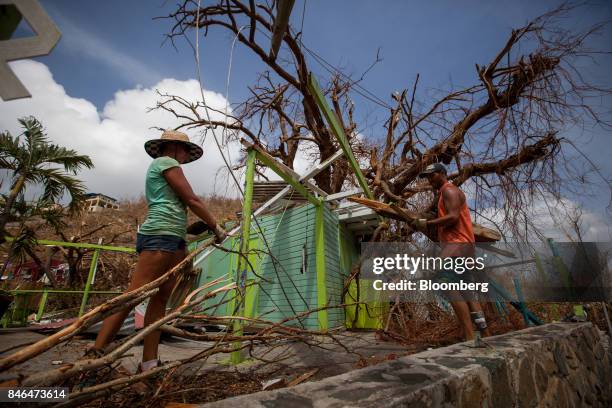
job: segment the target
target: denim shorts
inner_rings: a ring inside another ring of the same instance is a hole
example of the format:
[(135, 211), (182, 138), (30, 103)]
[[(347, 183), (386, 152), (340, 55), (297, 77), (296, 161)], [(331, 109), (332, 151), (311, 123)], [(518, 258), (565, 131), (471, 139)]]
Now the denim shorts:
[[(462, 280), (468, 283), (475, 281), (471, 271), (466, 271), (461, 274), (456, 273), (453, 269), (444, 268), (436, 272), (432, 280), (439, 283), (458, 283)], [(444, 291), (441, 292), (441, 296), (448, 301), (476, 301), (477, 299), (474, 293), (471, 291), (463, 290), (465, 291), (459, 291), (458, 294)]]
[(179, 237), (171, 235), (145, 235), (137, 233), (136, 249), (137, 253), (140, 253), (144, 250), (154, 251), (158, 250), (168, 252), (174, 252), (181, 249), (185, 249), (186, 245), (185, 240)]

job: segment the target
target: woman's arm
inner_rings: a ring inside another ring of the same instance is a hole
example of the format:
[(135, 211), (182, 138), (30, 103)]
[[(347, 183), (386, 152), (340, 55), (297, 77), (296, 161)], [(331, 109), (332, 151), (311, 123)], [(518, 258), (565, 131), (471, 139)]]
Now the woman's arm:
[(226, 233), (217, 223), (214, 217), (206, 207), (203, 201), (195, 195), (189, 183), (183, 174), (181, 167), (177, 166), (166, 170), (163, 173), (164, 177), (170, 186), (183, 202), (214, 231), (220, 242), (225, 238)]

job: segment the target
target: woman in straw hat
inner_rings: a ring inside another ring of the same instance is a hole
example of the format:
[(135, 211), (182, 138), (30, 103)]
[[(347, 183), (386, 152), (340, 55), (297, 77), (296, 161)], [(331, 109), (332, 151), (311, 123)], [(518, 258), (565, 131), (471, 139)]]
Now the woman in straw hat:
[[(138, 230), (136, 249), (139, 256), (133, 276), (127, 291), (132, 291), (154, 280), (179, 263), (186, 255), (187, 207), (205, 222), (215, 234), (219, 243), (226, 237), (226, 233), (218, 224), (201, 199), (196, 196), (184, 175), (180, 165), (194, 161), (201, 157), (203, 152), (201, 147), (189, 141), (188, 136), (178, 131), (166, 130), (159, 139), (150, 140), (145, 143), (145, 150), (154, 159), (147, 170), (145, 191), (148, 208), (147, 218)], [(104, 322), (91, 352), (99, 355), (102, 349), (111, 342), (129, 313), (129, 308), (107, 318)], [(167, 302), (175, 283), (175, 279), (170, 279), (160, 287), (160, 291), (151, 297), (145, 315), (145, 326), (164, 316)], [(140, 370), (144, 371), (158, 366), (158, 350), (160, 331), (155, 331), (144, 338), (143, 356)]]

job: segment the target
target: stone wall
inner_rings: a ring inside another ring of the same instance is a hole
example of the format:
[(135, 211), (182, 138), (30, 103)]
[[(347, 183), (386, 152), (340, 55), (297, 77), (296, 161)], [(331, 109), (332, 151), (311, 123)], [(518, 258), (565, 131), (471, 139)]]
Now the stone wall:
[(530, 407), (534, 406), (551, 407), (612, 407), (612, 354), (607, 344), (607, 338), (589, 323), (554, 323), (493, 337), (487, 339), (488, 348), (473, 348), (470, 342), (428, 351), (357, 370), (316, 382), (305, 383), (295, 387), (247, 395), (207, 404), (207, 407), (385, 407), (403, 406), (416, 407)]

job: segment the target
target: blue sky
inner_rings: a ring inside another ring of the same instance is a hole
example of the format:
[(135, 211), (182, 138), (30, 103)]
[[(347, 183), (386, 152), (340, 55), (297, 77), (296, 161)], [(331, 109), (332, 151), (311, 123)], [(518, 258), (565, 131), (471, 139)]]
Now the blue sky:
[[(512, 29), (558, 5), (560, 1), (420, 1), (336, 1), (306, 0), (305, 14), (302, 0), (295, 3), (291, 22), (294, 27), (304, 26), (303, 42), (332, 64), (350, 74), (359, 75), (375, 60), (378, 49), (383, 60), (369, 72), (362, 85), (389, 104), (391, 92), (411, 87), (416, 76), (420, 74), (421, 98), (426, 99), (425, 92), (432, 89), (443, 89), (474, 84), (477, 80), (474, 64), (486, 64), (499, 51)], [(86, 98), (101, 109), (116, 91), (140, 85), (151, 86), (163, 78), (187, 79), (195, 77), (195, 65), (192, 50), (181, 38), (176, 41), (176, 49), (163, 37), (171, 28), (172, 20), (153, 20), (174, 10), (174, 1), (157, 0), (88, 2), (68, 0), (42, 0), (43, 5), (65, 34), (52, 55), (38, 59), (49, 67), (57, 82), (63, 85), (71, 96)], [(206, 89), (225, 94), (230, 45), (233, 38), (226, 32), (212, 29), (210, 35), (201, 41), (201, 74)], [(247, 88), (265, 67), (253, 53), (238, 44), (235, 50), (230, 88), (230, 102), (240, 101), (249, 94)], [(605, 20), (612, 20), (612, 3), (601, 1), (575, 11), (566, 25), (580, 29)], [(354, 94), (358, 115), (368, 115), (368, 124), (379, 123), (389, 117), (386, 110)], [(601, 66), (588, 66), (582, 69), (588, 76), (612, 86), (612, 56), (600, 58)], [(603, 49), (612, 45), (612, 28), (608, 27), (601, 36), (593, 38), (592, 47)], [(597, 161), (606, 159), (598, 137), (591, 152)], [(330, 75), (310, 56), (310, 69), (326, 78)]]
[[(303, 39), (305, 45), (347, 73), (358, 75), (374, 61), (378, 49), (383, 60), (370, 71), (361, 85), (390, 104), (392, 92), (411, 87), (416, 76), (420, 72), (421, 97), (426, 100), (426, 91), (474, 84), (477, 80), (475, 64), (485, 65), (502, 47), (512, 29), (558, 5), (560, 1), (364, 1), (360, 0), (346, 1), (307, 0), (304, 14), (304, 0), (298, 0), (294, 6), (291, 23), (294, 28), (304, 24)], [(130, 95), (137, 89), (147, 89), (166, 79), (185, 81), (195, 78), (195, 65), (192, 50), (179, 38), (176, 50), (169, 42), (163, 43), (165, 34), (171, 29), (171, 20), (152, 20), (173, 10), (175, 2), (160, 0), (108, 1), (39, 0), (62, 31), (62, 38), (51, 55), (34, 59), (48, 68), (54, 82), (62, 87), (73, 103), (84, 104), (82, 109), (93, 116), (92, 107), (99, 113), (98, 122), (103, 124), (108, 118), (106, 108), (118, 106), (117, 93), (123, 91)], [(202, 76), (205, 89), (224, 96), (230, 46), (233, 38), (226, 32), (214, 30), (201, 43)], [(249, 50), (237, 44), (234, 56), (229, 102), (239, 101), (248, 95), (247, 85), (252, 84), (264, 66)], [(565, 24), (580, 29), (605, 20), (612, 21), (612, 2), (600, 1), (577, 10)], [(590, 142), (584, 146), (585, 153), (601, 166), (608, 178), (612, 173), (608, 143), (610, 131), (589, 130)], [(591, 64), (582, 68), (585, 74), (605, 85), (612, 86), (612, 56), (602, 56), (598, 61), (599, 65)], [(358, 118), (367, 115), (369, 123), (384, 120), (388, 115), (384, 109), (356, 95)], [(591, 42), (594, 48), (612, 50), (612, 27), (608, 28)], [(310, 57), (310, 68), (322, 78), (328, 78), (328, 73)], [(603, 208), (599, 203), (585, 203), (601, 212)], [(608, 99), (600, 103), (609, 109), (612, 102)], [(4, 125), (9, 118), (0, 116), (0, 124)], [(129, 195), (120, 189), (115, 195)]]
[[(306, 8), (301, 0), (295, 3), (291, 22), (294, 27), (304, 26), (303, 42), (332, 64), (351, 74), (359, 75), (374, 61), (379, 48), (383, 61), (377, 64), (361, 84), (388, 103), (393, 91), (411, 87), (418, 72), (421, 91), (471, 85), (477, 80), (474, 63), (486, 64), (501, 48), (513, 28), (559, 5), (560, 1), (420, 1), (370, 1), (364, 0), (338, 1), (306, 0)], [(39, 59), (48, 65), (57, 81), (64, 86), (70, 95), (88, 99), (101, 109), (116, 91), (138, 85), (151, 86), (163, 78), (187, 79), (195, 77), (195, 66), (192, 50), (179, 38), (174, 49), (169, 41), (164, 43), (164, 34), (170, 31), (172, 20), (153, 20), (174, 10), (174, 2), (165, 0), (88, 2), (69, 0), (41, 0), (44, 6), (62, 29), (65, 36), (51, 55)], [(201, 41), (202, 77), (206, 88), (224, 94), (232, 37), (226, 32), (212, 29), (210, 35)], [(265, 67), (253, 53), (238, 44), (235, 51), (230, 89), (230, 102), (239, 101), (248, 95), (247, 87)], [(580, 29), (605, 20), (612, 20), (612, 3), (601, 1), (575, 11), (566, 25)], [(601, 66), (587, 66), (582, 72), (611, 86), (612, 57), (600, 58)], [(387, 111), (355, 94), (359, 111), (373, 121), (386, 119)], [(603, 49), (612, 44), (612, 30), (609, 26), (601, 36), (593, 38), (592, 47)], [(328, 77), (328, 73), (310, 56), (310, 67), (314, 72)], [(602, 149), (594, 149), (593, 153), (598, 156)]]
[[(328, 61), (350, 73), (357, 74), (368, 68), (380, 47), (383, 60), (368, 75), (363, 85), (377, 95), (388, 101), (392, 91), (411, 86), (417, 73), (421, 73), (421, 84), (425, 87), (447, 88), (451, 83), (459, 86), (473, 83), (476, 78), (474, 63), (487, 63), (504, 43), (510, 30), (558, 5), (559, 1), (431, 1), (427, 2), (354, 0), (348, 1), (306, 0), (303, 42)], [(171, 26), (171, 20), (152, 20), (173, 10), (174, 2), (161, 0), (104, 1), (42, 0), (42, 4), (63, 31), (63, 38), (51, 55), (38, 59), (49, 66), (57, 81), (63, 85), (71, 95), (92, 100), (100, 109), (117, 90), (137, 85), (150, 86), (163, 78), (189, 79), (194, 77), (195, 68), (190, 48), (179, 38), (176, 50), (163, 38)], [(226, 32), (214, 31), (201, 42), (202, 75), (207, 88), (224, 93), (231, 37)], [(235, 52), (230, 93), (238, 99), (246, 95), (245, 84), (251, 83), (258, 69), (264, 66), (249, 51), (239, 46)], [(577, 11), (568, 23), (578, 28), (612, 18), (612, 5), (608, 2), (599, 2)], [(302, 22), (303, 1), (297, 1), (292, 16), (292, 25), (297, 28)], [(612, 30), (608, 29), (594, 44), (601, 46), (612, 44)], [(611, 69), (609, 57), (606, 66), (594, 71), (601, 78)], [(325, 72), (314, 60), (309, 65), (316, 71)]]

